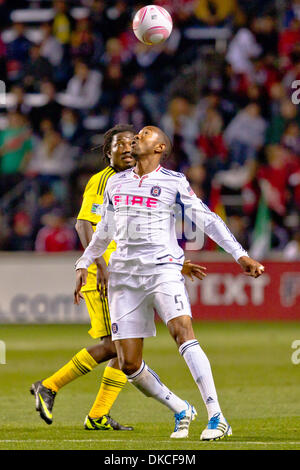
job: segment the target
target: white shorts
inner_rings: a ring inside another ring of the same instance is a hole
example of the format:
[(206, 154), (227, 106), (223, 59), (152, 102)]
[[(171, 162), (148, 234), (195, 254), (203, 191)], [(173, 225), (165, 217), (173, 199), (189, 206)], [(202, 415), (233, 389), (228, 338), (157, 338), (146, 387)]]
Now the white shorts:
[(172, 319), (184, 315), (192, 316), (188, 296), (186, 291), (184, 278), (180, 271), (170, 272), (167, 273), (142, 276), (113, 273), (110, 274), (108, 289), (108, 298), (112, 329), (112, 339), (143, 338), (154, 336), (156, 335), (156, 331), (154, 319), (154, 308), (164, 323), (166, 324)]

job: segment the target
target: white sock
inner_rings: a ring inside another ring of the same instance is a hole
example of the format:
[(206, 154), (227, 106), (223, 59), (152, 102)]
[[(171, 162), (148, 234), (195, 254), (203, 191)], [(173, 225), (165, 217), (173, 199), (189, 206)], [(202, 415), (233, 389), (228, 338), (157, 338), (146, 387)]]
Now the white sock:
[(133, 374), (127, 377), (128, 381), (130, 382), (144, 394), (148, 397), (152, 397), (169, 408), (175, 413), (179, 413), (183, 410), (187, 409), (187, 403), (178, 397), (165, 386), (160, 380), (157, 374), (145, 364), (143, 360), (141, 367)]
[(217, 394), (209, 361), (206, 355), (200, 346), (197, 340), (188, 340), (179, 347), (179, 351), (185, 360), (194, 379), (199, 389), (207, 409), (209, 420), (216, 413), (222, 413), (218, 400)]

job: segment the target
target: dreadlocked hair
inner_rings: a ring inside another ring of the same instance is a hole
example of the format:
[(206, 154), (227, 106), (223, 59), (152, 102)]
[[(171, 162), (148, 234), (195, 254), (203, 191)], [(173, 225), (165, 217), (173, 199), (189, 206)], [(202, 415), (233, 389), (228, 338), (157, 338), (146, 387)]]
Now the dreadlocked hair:
[(135, 134), (134, 126), (129, 124), (118, 124), (112, 128), (107, 131), (106, 132), (103, 137), (103, 144), (93, 148), (92, 150), (97, 150), (101, 149), (102, 151), (103, 158), (108, 160), (109, 161), (110, 159), (108, 155), (111, 149), (111, 145), (112, 141), (114, 135), (124, 132), (131, 132)]

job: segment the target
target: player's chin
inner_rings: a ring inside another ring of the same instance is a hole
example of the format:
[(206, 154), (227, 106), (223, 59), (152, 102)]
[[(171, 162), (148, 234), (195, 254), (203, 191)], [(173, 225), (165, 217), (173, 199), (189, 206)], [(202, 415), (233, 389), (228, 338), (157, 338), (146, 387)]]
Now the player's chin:
[(124, 163), (120, 166), (120, 170), (123, 171), (131, 168), (136, 165), (134, 164), (136, 163), (135, 159), (133, 159), (127, 162), (122, 162)]

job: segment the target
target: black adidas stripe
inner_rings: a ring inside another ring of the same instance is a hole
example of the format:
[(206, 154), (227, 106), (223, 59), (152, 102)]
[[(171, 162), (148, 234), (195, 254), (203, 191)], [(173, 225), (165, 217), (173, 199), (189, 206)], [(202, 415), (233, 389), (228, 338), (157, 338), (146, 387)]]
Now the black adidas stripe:
[(103, 381), (107, 381), (105, 382), (115, 384), (119, 386), (120, 386), (120, 387), (125, 385), (125, 383), (123, 382), (118, 381), (110, 379), (106, 377), (105, 378), (104, 376)]
[(109, 382), (107, 382), (104, 378), (102, 382), (102, 383), (108, 386), (117, 388), (121, 389), (119, 388), (123, 388), (124, 384), (118, 385), (120, 384), (114, 383), (116, 384)]
[(72, 360), (73, 363), (78, 370), (84, 375), (89, 372), (89, 369), (88, 369), (80, 363), (78, 359), (75, 357), (73, 357)]

